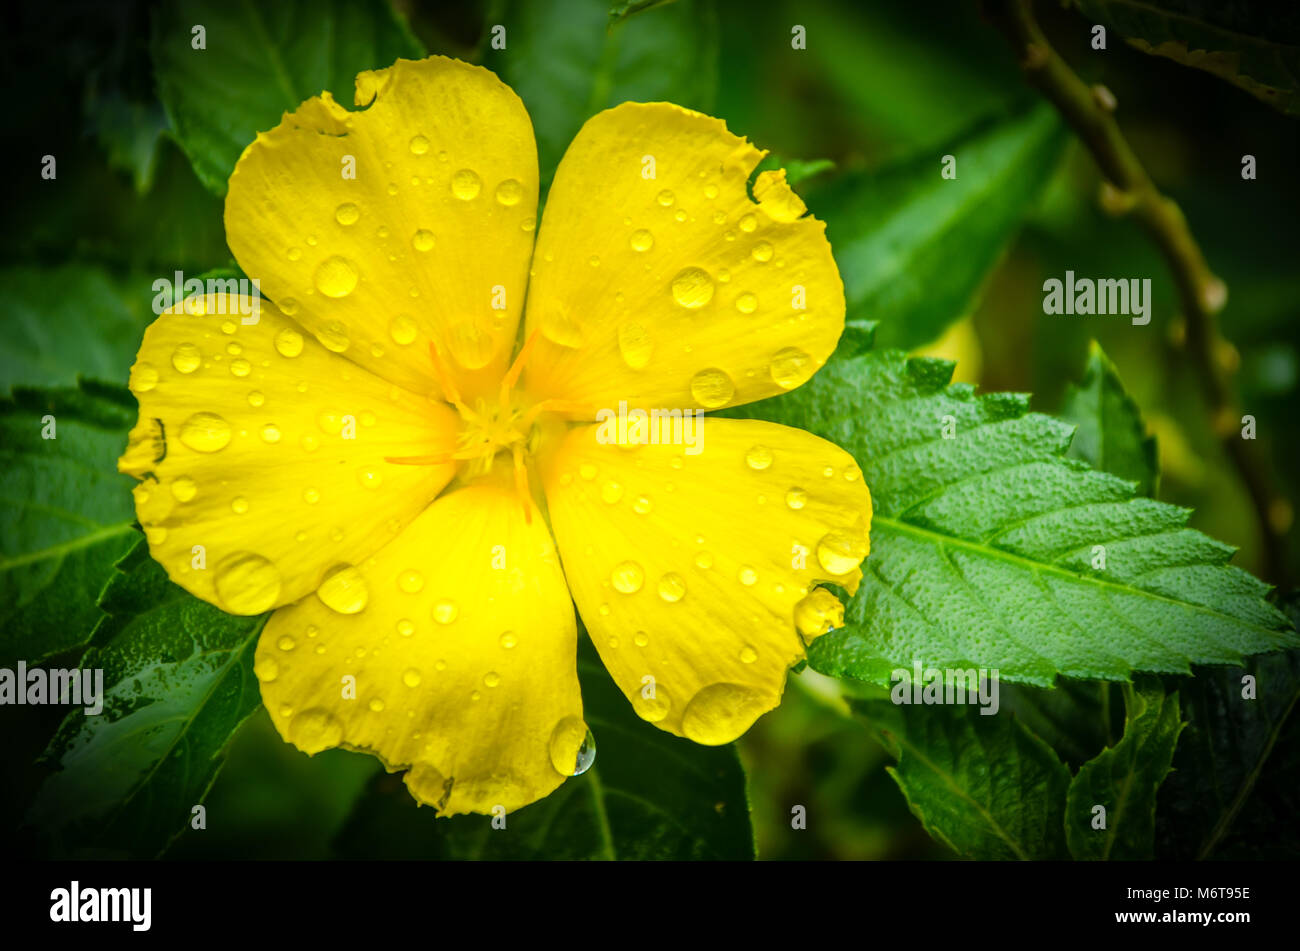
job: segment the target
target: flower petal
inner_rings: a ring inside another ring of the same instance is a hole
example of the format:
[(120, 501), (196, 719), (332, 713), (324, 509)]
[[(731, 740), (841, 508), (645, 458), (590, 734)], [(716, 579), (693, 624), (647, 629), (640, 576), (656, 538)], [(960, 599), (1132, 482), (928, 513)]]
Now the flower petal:
[(431, 455), (454, 447), (457, 417), (445, 404), (404, 390), (326, 350), (265, 300), (256, 324), (243, 324), (241, 314), (218, 315), (218, 307), (251, 309), (252, 299), (213, 295), (189, 300), (204, 316), (178, 312), (164, 314), (147, 328), (130, 380), (141, 409), (118, 469), (143, 481), (135, 488), (136, 510), (154, 556), (174, 581), (201, 598), (234, 614), (257, 614), (315, 591), (325, 569), (336, 563), (360, 561), (394, 537), (450, 480), (454, 468), (392, 465), (385, 456)]
[(373, 753), (391, 770), (410, 768), (405, 780), (414, 797), (446, 814), (516, 809), (551, 793), (575, 768), (578, 750), (586, 735), (576, 671), (576, 622), (554, 545), (541, 518), (526, 524), (519, 502), (508, 488), (479, 484), (442, 496), (395, 540), (370, 559), (327, 580), (317, 595), (275, 613), (260, 638), (255, 663), (264, 702), (283, 738), (310, 754), (335, 746)]
[(859, 468), (847, 452), (806, 432), (763, 421), (703, 418), (698, 453), (689, 445), (616, 445), (598, 442), (599, 427), (575, 428), (557, 448), (543, 476), (550, 517), (575, 601), (607, 668), (642, 717), (669, 731), (709, 745), (730, 742), (779, 701), (788, 668), (804, 656), (803, 642), (842, 622), (842, 607), (830, 592), (812, 586), (827, 580), (854, 592), (861, 577), (859, 563), (867, 552), (871, 502)]
[(750, 200), (746, 181), (764, 153), (728, 131), (722, 121), (667, 103), (626, 103), (590, 118), (568, 149), (553, 181), (538, 239), (527, 307), (528, 332), (540, 327), (543, 338), (527, 369), (527, 385), (534, 396), (576, 402), (575, 417), (624, 399), (635, 406), (717, 408), (754, 401), (798, 386), (826, 361), (842, 332), (845, 308), (842, 284), (820, 221), (810, 217), (779, 171), (759, 174)]
[(491, 394), (510, 358), (524, 296), (537, 200), (538, 168), (531, 124), (520, 99), (489, 70), (437, 56), (416, 62), (401, 60), (388, 69), (358, 74), (355, 101), (369, 108), (350, 113), (327, 93), (306, 102), (247, 148), (233, 172), (224, 211), (229, 244), (243, 270), (325, 345), (383, 377), (418, 392), (430, 392), (435, 385), (428, 354), (430, 340), (442, 350), (464, 396)]

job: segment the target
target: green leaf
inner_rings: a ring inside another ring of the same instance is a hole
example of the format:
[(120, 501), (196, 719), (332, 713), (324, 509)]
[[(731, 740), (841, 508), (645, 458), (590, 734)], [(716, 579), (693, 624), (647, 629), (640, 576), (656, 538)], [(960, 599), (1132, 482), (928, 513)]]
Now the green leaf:
[(1134, 48), (1208, 72), (1235, 85), (1288, 115), (1300, 115), (1300, 19), (1295, 8), (1272, 4), (1254, 5), (1249, 3), (1209, 4), (1195, 0), (1072, 0), (1083, 15), (1122, 34)]
[(594, 114), (625, 101), (667, 101), (708, 113), (712, 108), (717, 86), (718, 23), (711, 2), (674, 3), (656, 6), (628, 19), (611, 21), (608, 0), (518, 0), (507, 4), (501, 23), (507, 27), (507, 49), (490, 51), (485, 63), (518, 93), (528, 109), (537, 139), (542, 187), (548, 184), (563, 153), (584, 122)]
[(754, 172), (755, 175), (768, 170), (785, 169), (787, 183), (792, 186), (816, 177), (834, 169), (836, 165), (834, 161), (827, 159), (806, 160), (794, 158), (784, 158), (774, 154), (770, 154), (759, 162)]
[(1090, 347), (1089, 358), (1082, 384), (1068, 387), (1060, 417), (1077, 426), (1069, 453), (1071, 457), (1081, 459), (1095, 468), (1136, 483), (1138, 495), (1154, 496), (1158, 477), (1157, 447), (1154, 437), (1149, 436), (1139, 409), (1122, 385), (1116, 368), (1094, 340)]
[(964, 704), (907, 707), (882, 700), (851, 700), (853, 712), (867, 720), (899, 764), (889, 770), (915, 814), (930, 835), (963, 856), (979, 859), (1056, 859), (1065, 857), (1064, 808), (1069, 772), (1049, 746), (1011, 715), (981, 715), (979, 706)]
[[(808, 206), (823, 220), (844, 282), (849, 326), (877, 320), (880, 345), (911, 349), (937, 339), (949, 325), (969, 312), (986, 277), (1057, 166), (1067, 135), (1051, 108), (1039, 105), (979, 126), (954, 141), (878, 173), (855, 173), (809, 195)], [(954, 156), (956, 179), (942, 178), (942, 157)]]
[(335, 844), (344, 857), (476, 859), (633, 859), (641, 860), (750, 859), (755, 855), (744, 776), (734, 746), (706, 747), (669, 735), (638, 718), (583, 636), (578, 660), (586, 719), (598, 745), (595, 763), (581, 776), (570, 779), (548, 797), (507, 816), (505, 829), (493, 829), (491, 816), (436, 817), (432, 810), (418, 808), (398, 776), (378, 776)]
[[(1237, 859), (1292, 858), (1300, 851), (1300, 835), (1292, 818), (1300, 808), (1300, 782), (1296, 774), (1300, 761), (1300, 718), (1294, 714), (1300, 698), (1300, 652), (1293, 651), (1251, 659), (1244, 667), (1200, 669), (1194, 678), (1177, 684), (1183, 710), (1190, 720), (1174, 759), (1174, 771), (1163, 788), (1157, 826), (1158, 845), (1162, 858), (1179, 859), (1233, 858)], [(1293, 593), (1283, 604), (1292, 620), (1300, 616), (1300, 596)], [(1247, 696), (1247, 676), (1254, 678), (1253, 695)]]
[[(115, 473), (115, 463), (136, 413), (134, 400), (126, 389), (87, 383), (76, 389), (41, 390), (18, 387), (10, 399), (0, 400), (0, 567), (0, 666), (12, 667), (18, 658), (33, 664), (86, 642), (102, 613), (95, 603), (114, 562), (135, 542), (134, 513), (128, 479)], [(50, 431), (45, 417), (53, 417), (53, 439), (42, 438)]]
[(0, 269), (0, 280), (7, 291), (0, 299), (0, 317), (8, 331), (0, 341), (0, 390), (9, 391), (14, 385), (75, 387), (80, 376), (125, 384), (145, 326), (154, 316), (149, 306), (152, 280), (146, 276), (118, 277), (98, 265), (69, 264), (55, 267), (12, 267)]
[(201, 804), (220, 767), (229, 738), (260, 703), (260, 691), (252, 670), (253, 650), (266, 617), (235, 617), (204, 603), (168, 580), (142, 540), (122, 559), (100, 602), (107, 614), (95, 631), (93, 648), (81, 659), (82, 670), (103, 669), (104, 701), (101, 715), (88, 715), (78, 707), (69, 714), (42, 757), (60, 769), (43, 783), (28, 817), (55, 855), (109, 854), (147, 857), (159, 854), (191, 821), (193, 807)]
[(1123, 721), (1120, 686), (1106, 681), (1084, 681), (1061, 678), (1053, 689), (1048, 689), (1022, 684), (1001, 684), (1000, 693), (1001, 708), (1019, 717), (1028, 729), (1044, 739), (1070, 768), (1075, 769), (1115, 742), (1115, 738), (1122, 735)]
[[(356, 73), (391, 66), (397, 58), (421, 58), (425, 51), (385, 0), (333, 0), (326, 2), (291, 0), (269, 4), (215, 0), (182, 0), (158, 7), (153, 26), (151, 49), (160, 96), (175, 134), (203, 184), (216, 195), (225, 195), (228, 179), (239, 156), (260, 132), (276, 127), (284, 112), (296, 109), (302, 102), (327, 90), (346, 107), (352, 104)], [(206, 28), (206, 50), (192, 49), (192, 29), (197, 24)]]
[[(1166, 695), (1163, 686), (1158, 684), (1129, 689), (1124, 737), (1114, 746), (1083, 765), (1070, 784), (1066, 807), (1066, 837), (1072, 857), (1082, 860), (1135, 860), (1152, 858), (1157, 791), (1171, 767), (1178, 738), (1184, 726), (1180, 718), (1177, 693)], [(1105, 808), (1103, 828), (1093, 827), (1101, 818), (1093, 815), (1097, 805)]]
[(622, 0), (609, 6), (609, 16), (614, 20), (621, 20), (645, 11), (675, 1), (673, 0)]
[(919, 660), (928, 666), (997, 668), (1003, 680), (1050, 686), (1059, 674), (1084, 679), (1127, 680), (1134, 671), (1188, 673), (1190, 663), (1240, 663), (1243, 656), (1297, 645), (1291, 622), (1263, 599), (1269, 586), (1228, 563), (1233, 549), (1185, 526), (1190, 511), (1134, 496), (1132, 484), (1063, 457), (1072, 433), (1068, 425), (1029, 410), (1026, 395), (1001, 393), (977, 396), (970, 385), (949, 385), (953, 364), (889, 351), (830, 361), (811, 381), (792, 393), (744, 408), (736, 415), (754, 415), (810, 430), (852, 452), (874, 497), (871, 547), (861, 587), (846, 611), (846, 627), (816, 640), (810, 650), (810, 664), (821, 673), (888, 685), (890, 672)]

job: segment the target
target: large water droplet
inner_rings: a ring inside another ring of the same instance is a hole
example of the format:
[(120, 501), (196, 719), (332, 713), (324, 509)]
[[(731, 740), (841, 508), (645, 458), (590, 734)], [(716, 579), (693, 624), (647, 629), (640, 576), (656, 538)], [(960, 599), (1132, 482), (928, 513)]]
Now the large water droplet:
[(678, 573), (670, 572), (661, 577), (657, 585), (659, 595), (665, 602), (674, 603), (679, 601), (686, 595), (686, 586), (683, 578)]
[(629, 243), (632, 249), (638, 252), (645, 252), (650, 250), (654, 244), (654, 239), (652, 233), (645, 229), (640, 229), (633, 232), (630, 237)]
[(357, 205), (353, 203), (345, 203), (338, 206), (336, 210), (336, 219), (341, 225), (348, 226), (355, 224), (359, 217), (359, 209)]
[(180, 435), (181, 443), (198, 452), (210, 453), (219, 451), (229, 444), (232, 437), (231, 427), (225, 419), (217, 414), (206, 412), (192, 414), (182, 425)]
[(452, 193), (459, 199), (467, 201), (477, 198), (482, 186), (481, 178), (472, 169), (461, 169), (454, 174), (452, 180)]
[(278, 353), (287, 358), (293, 358), (302, 353), (304, 342), (302, 335), (292, 328), (287, 327), (280, 330), (275, 336), (275, 346)]
[(349, 260), (336, 255), (328, 258), (317, 268), (315, 275), (315, 285), (322, 294), (332, 298), (342, 298), (351, 293), (357, 285), (359, 276), (355, 266)]
[(320, 601), (335, 612), (348, 615), (356, 614), (364, 610), (368, 602), (368, 584), (358, 569), (350, 565), (339, 565), (330, 570), (316, 592)]
[(784, 389), (791, 389), (805, 382), (811, 374), (809, 367), (811, 360), (808, 354), (800, 349), (791, 347), (780, 350), (773, 356), (769, 369), (772, 380)]
[(325, 323), (316, 333), (317, 338), (321, 344), (331, 351), (337, 353), (345, 352), (351, 344), (347, 326), (342, 321), (333, 320)]
[(844, 616), (844, 606), (833, 594), (823, 588), (816, 588), (794, 606), (794, 621), (797, 629), (806, 642), (810, 641), (842, 625)]
[(696, 373), (690, 381), (690, 390), (693, 398), (706, 408), (718, 408), (730, 401), (735, 393), (734, 383), (724, 370), (716, 368), (707, 368)]
[(709, 274), (699, 267), (689, 267), (680, 271), (672, 281), (671, 288), (673, 298), (680, 305), (689, 309), (697, 309), (707, 304), (714, 296), (714, 284)]
[(202, 357), (198, 347), (191, 343), (183, 343), (177, 347), (172, 356), (172, 364), (177, 371), (183, 374), (191, 373), (198, 369), (202, 361)]
[(644, 571), (636, 561), (624, 561), (614, 568), (611, 577), (611, 582), (616, 590), (624, 594), (634, 594), (642, 588), (644, 581)]
[(777, 697), (748, 686), (734, 683), (716, 683), (703, 688), (691, 699), (683, 713), (682, 732), (690, 739), (703, 745), (721, 745), (733, 741), (746, 731), (759, 716), (776, 705)]
[(314, 754), (326, 749), (336, 747), (343, 739), (343, 723), (330, 712), (321, 708), (314, 708), (300, 712), (293, 717), (289, 725), (289, 739), (296, 747), (305, 753)]
[(833, 575), (843, 575), (852, 572), (868, 554), (869, 548), (867, 539), (860, 536), (838, 531), (832, 531), (824, 536), (817, 544), (817, 559), (824, 569)]
[(279, 570), (267, 559), (254, 553), (243, 551), (226, 556), (217, 566), (214, 573), (214, 587), (218, 598), (224, 608), (231, 613), (242, 615), (256, 615), (268, 610), (276, 604), (281, 590), (281, 576)]
[(566, 717), (558, 723), (553, 731), (549, 745), (549, 752), (553, 766), (561, 775), (576, 776), (588, 771), (594, 761), (596, 754), (596, 747), (594, 738), (584, 722), (579, 717)]

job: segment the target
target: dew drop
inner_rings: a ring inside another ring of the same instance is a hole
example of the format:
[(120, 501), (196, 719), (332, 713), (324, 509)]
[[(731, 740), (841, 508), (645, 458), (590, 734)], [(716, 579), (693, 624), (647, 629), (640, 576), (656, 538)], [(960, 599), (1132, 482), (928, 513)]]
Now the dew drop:
[(191, 501), (197, 495), (197, 487), (194, 481), (188, 477), (183, 476), (176, 479), (171, 485), (171, 490), (173, 495), (178, 501), (185, 502)]
[(417, 335), (417, 325), (413, 318), (405, 314), (399, 314), (391, 319), (389, 325), (389, 333), (394, 342), (403, 346), (408, 345), (414, 341)]
[(340, 720), (327, 710), (320, 708), (313, 708), (294, 715), (289, 725), (289, 740), (300, 750), (311, 755), (326, 749), (338, 746), (343, 736), (343, 726)]
[(761, 445), (755, 445), (749, 449), (746, 455), (746, 463), (752, 469), (759, 471), (766, 470), (771, 466), (773, 459), (773, 455), (770, 449)]
[(304, 345), (304, 340), (301, 334), (291, 328), (286, 327), (280, 330), (275, 336), (275, 346), (278, 353), (282, 356), (288, 358), (296, 357), (302, 352)]
[(510, 207), (516, 205), (522, 200), (524, 192), (522, 184), (514, 179), (506, 179), (499, 184), (495, 191), (496, 201), (503, 206)]
[(665, 189), (658, 193), (657, 198), (658, 203), (664, 207), (669, 207), (674, 203), (675, 197), (672, 191)]
[(459, 612), (458, 606), (453, 600), (447, 599), (441, 599), (435, 603), (432, 613), (433, 619), (438, 623), (444, 625), (451, 624), (457, 619)]
[(742, 566), (738, 573), (738, 577), (741, 583), (746, 586), (751, 586), (757, 582), (757, 573), (751, 566)]
[(139, 393), (148, 392), (156, 387), (159, 377), (157, 370), (150, 364), (146, 362), (135, 364), (132, 371), (130, 384), (132, 390)]
[(339, 321), (335, 320), (326, 322), (316, 334), (317, 338), (326, 348), (335, 353), (345, 352), (350, 346), (351, 342), (346, 325)]
[(409, 688), (414, 688), (420, 685), (422, 678), (420, 672), (414, 668), (408, 668), (403, 675), (403, 683)]
[(708, 368), (695, 373), (690, 382), (690, 389), (692, 397), (705, 408), (718, 408), (729, 402), (735, 394), (734, 382), (723, 370), (716, 368)]
[(292, 652), (297, 646), (296, 641), (292, 636), (285, 634), (278, 639), (277, 645), (280, 650), (284, 652)]
[(769, 261), (773, 255), (773, 247), (769, 242), (763, 241), (759, 241), (753, 248), (751, 253), (754, 260), (763, 263)]
[(601, 499), (607, 504), (615, 504), (621, 500), (624, 494), (623, 486), (619, 483), (611, 480), (603, 485), (601, 491)]
[(632, 369), (643, 369), (650, 361), (653, 351), (653, 343), (644, 325), (636, 321), (629, 321), (620, 325), (618, 332), (619, 349), (625, 363)]
[(281, 587), (281, 576), (279, 570), (268, 559), (250, 552), (235, 552), (225, 558), (217, 565), (214, 575), (214, 587), (218, 598), (224, 608), (231, 613), (243, 615), (259, 614), (273, 607), (279, 598)]
[(558, 723), (552, 733), (549, 744), (549, 754), (553, 766), (561, 775), (572, 776), (580, 775), (590, 768), (596, 757), (596, 746), (594, 738), (584, 722), (579, 717), (566, 717)]
[(181, 442), (194, 451), (208, 453), (220, 451), (229, 443), (232, 437), (231, 427), (225, 419), (217, 414), (206, 412), (192, 414), (182, 425), (180, 435)]
[(417, 134), (410, 139), (409, 146), (411, 152), (416, 155), (424, 155), (429, 151), (430, 143), (428, 139), (423, 135)]
[(732, 683), (715, 683), (700, 690), (688, 703), (682, 717), (682, 732), (690, 739), (703, 745), (719, 745), (730, 742), (745, 732), (759, 716), (775, 705), (776, 697), (744, 685)]
[(366, 468), (358, 470), (357, 477), (358, 484), (367, 489), (376, 489), (382, 485), (383, 479), (382, 473), (378, 470), (373, 468)]
[(634, 594), (642, 588), (644, 581), (644, 571), (636, 561), (624, 561), (615, 567), (611, 576), (611, 582), (616, 590), (624, 594)]
[(410, 594), (414, 594), (420, 592), (424, 587), (425, 582), (423, 574), (417, 570), (410, 569), (399, 574), (398, 585), (403, 592)]
[(638, 497), (633, 504), (633, 509), (636, 514), (644, 515), (649, 513), (652, 508), (652, 503), (649, 497), (643, 495)]
[(757, 653), (753, 647), (746, 645), (740, 650), (739, 657), (743, 663), (750, 664), (754, 662), (757, 658)]
[(415, 630), (415, 625), (410, 619), (402, 618), (397, 622), (396, 629), (400, 636), (407, 637), (412, 636)]
[(671, 290), (674, 300), (680, 305), (688, 309), (697, 309), (707, 304), (714, 296), (714, 284), (709, 274), (699, 267), (689, 267), (680, 271), (672, 281)]
[(368, 585), (364, 577), (356, 567), (344, 564), (336, 566), (329, 571), (316, 592), (318, 598), (325, 606), (338, 613), (348, 615), (356, 614), (364, 610), (368, 602)]
[(266, 654), (258, 657), (254, 664), (254, 672), (259, 681), (267, 683), (272, 682), (277, 678), (279, 671), (279, 667), (278, 663), (273, 656)]
[(335, 255), (322, 262), (315, 272), (315, 285), (323, 295), (333, 298), (342, 298), (351, 293), (357, 285), (359, 276), (355, 266), (345, 258)]
[(501, 680), (500, 675), (495, 672), (489, 672), (484, 676), (483, 681), (485, 685), (490, 688), (494, 688), (498, 686)]
[(319, 502), (320, 498), (320, 494), (317, 489), (308, 487), (310, 488), (305, 489), (302, 496), (304, 501), (308, 504), (315, 504)]
[(456, 198), (466, 201), (476, 198), (480, 192), (482, 185), (480, 177), (472, 169), (461, 169), (454, 174), (452, 180), (452, 191)]
[(261, 434), (263, 441), (269, 444), (274, 444), (279, 442), (282, 436), (281, 431), (275, 423), (267, 423), (262, 427)]
[(750, 233), (754, 232), (757, 226), (757, 221), (755, 216), (751, 213), (747, 213), (739, 219), (738, 224), (739, 229), (746, 233)]
[(746, 292), (738, 296), (735, 301), (735, 307), (741, 313), (746, 314), (750, 314), (754, 313), (758, 306), (758, 302), (757, 298), (754, 294)]
[(713, 557), (709, 551), (700, 551), (695, 555), (694, 562), (698, 568), (707, 570), (714, 564)]
[(797, 348), (790, 347), (778, 351), (773, 357), (769, 367), (770, 376), (777, 385), (788, 390), (801, 385), (811, 374), (808, 368), (811, 361), (807, 353)]
[(432, 232), (425, 229), (420, 229), (415, 232), (412, 240), (412, 245), (417, 251), (426, 252), (431, 251), (435, 244), (435, 238)]
[(231, 508), (234, 513), (241, 515), (247, 513), (249, 508), (249, 504), (246, 498), (240, 496), (234, 498), (231, 503)]
[(189, 343), (183, 343), (177, 347), (172, 356), (172, 364), (177, 371), (183, 374), (189, 374), (198, 369), (202, 361), (201, 353), (196, 345)]
[(654, 244), (654, 238), (650, 231), (644, 229), (640, 229), (633, 232), (630, 237), (629, 242), (632, 249), (638, 252), (645, 252), (650, 250)]
[(372, 698), (369, 702), (368, 706), (371, 711), (377, 713), (381, 712), (386, 708), (383, 700), (379, 698)]
[(501, 634), (499, 638), (499, 644), (504, 649), (513, 649), (517, 644), (517, 636), (511, 631), (506, 631)]
[(255, 408), (261, 407), (265, 402), (265, 395), (260, 391), (254, 390), (249, 392), (247, 399), (250, 405)]
[(792, 487), (785, 493), (785, 500), (788, 507), (793, 510), (800, 510), (807, 504), (807, 494), (804, 489), (797, 487)]
[(355, 224), (359, 217), (359, 210), (357, 205), (353, 203), (345, 203), (338, 206), (336, 210), (336, 219), (341, 225), (348, 226)]
[(642, 631), (638, 631), (633, 639), (636, 646), (644, 648), (648, 643), (648, 636)]
[(680, 601), (686, 593), (686, 584), (679, 574), (671, 572), (661, 577), (657, 587), (659, 596), (666, 602), (673, 603)]

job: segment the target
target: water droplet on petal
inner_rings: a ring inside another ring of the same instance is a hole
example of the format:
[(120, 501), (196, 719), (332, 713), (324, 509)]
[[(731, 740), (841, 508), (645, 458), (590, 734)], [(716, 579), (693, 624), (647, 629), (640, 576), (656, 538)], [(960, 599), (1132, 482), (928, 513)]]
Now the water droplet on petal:
[(680, 601), (686, 593), (686, 584), (679, 574), (671, 572), (661, 577), (658, 583), (658, 594), (665, 602), (674, 603)]
[(415, 340), (418, 330), (416, 322), (409, 315), (399, 314), (391, 319), (389, 325), (389, 333), (395, 343), (403, 346), (408, 345)]
[(417, 593), (423, 589), (425, 582), (423, 574), (417, 570), (411, 569), (400, 573), (398, 580), (398, 586), (404, 593), (413, 594)]
[(801, 509), (806, 505), (807, 499), (807, 495), (806, 491), (798, 487), (792, 487), (787, 492), (785, 496), (785, 500), (788, 507), (793, 510), (797, 510)]
[(749, 664), (753, 663), (757, 658), (757, 653), (755, 649), (749, 645), (745, 645), (741, 650), (739, 656), (740, 660), (744, 663)]
[(794, 611), (794, 621), (797, 629), (806, 642), (843, 625), (844, 605), (829, 591), (820, 587), (814, 589), (796, 604)]
[(757, 573), (751, 566), (742, 566), (739, 570), (738, 577), (742, 584), (746, 586), (751, 586), (757, 582)]
[(520, 182), (514, 179), (506, 179), (499, 184), (495, 191), (496, 201), (503, 206), (510, 207), (516, 205), (522, 200), (524, 192), (523, 187)]
[(809, 355), (800, 349), (791, 347), (780, 350), (773, 356), (769, 369), (772, 380), (784, 389), (792, 389), (803, 383), (811, 376)]
[(654, 244), (654, 239), (652, 233), (645, 229), (639, 229), (631, 234), (629, 241), (631, 248), (638, 252), (645, 252), (650, 250)]
[(430, 146), (430, 142), (425, 136), (417, 134), (409, 142), (410, 151), (416, 155), (425, 155), (429, 150)]
[(682, 731), (689, 739), (704, 745), (721, 745), (733, 741), (747, 730), (759, 716), (776, 705), (777, 697), (748, 686), (734, 683), (715, 683), (700, 690), (687, 705), (682, 717)]
[(634, 594), (642, 588), (644, 581), (644, 571), (636, 561), (624, 561), (615, 567), (611, 576), (611, 582), (616, 590), (624, 594)]
[(359, 210), (357, 205), (353, 203), (345, 203), (338, 206), (336, 210), (336, 219), (341, 225), (348, 226), (355, 224), (359, 217)]
[(838, 531), (833, 531), (822, 537), (817, 546), (817, 558), (822, 567), (833, 575), (845, 575), (856, 569), (869, 550), (867, 538)]
[(758, 305), (757, 297), (753, 294), (748, 292), (740, 295), (736, 298), (735, 305), (737, 310), (744, 314), (750, 314), (754, 313)]
[(445, 625), (453, 623), (457, 619), (459, 611), (457, 604), (453, 601), (449, 599), (441, 599), (435, 603), (432, 613), (433, 618), (437, 623)]
[(273, 656), (267, 654), (259, 656), (255, 661), (254, 666), (254, 672), (259, 681), (266, 683), (272, 682), (277, 678), (279, 671), (279, 667), (278, 663)]
[(701, 551), (696, 554), (694, 561), (698, 568), (706, 570), (712, 567), (714, 562), (711, 553), (707, 551)]
[(653, 352), (653, 343), (644, 325), (636, 321), (628, 321), (619, 326), (618, 339), (620, 352), (625, 362), (630, 368), (639, 370), (648, 365)]
[(340, 321), (334, 320), (325, 323), (316, 334), (317, 338), (321, 344), (331, 351), (337, 353), (345, 352), (350, 346), (351, 342), (346, 325)]
[(276, 334), (275, 345), (277, 352), (284, 357), (291, 358), (298, 356), (303, 351), (304, 343), (302, 335), (292, 328), (285, 327)]
[(513, 649), (517, 644), (517, 637), (512, 631), (506, 631), (501, 634), (499, 638), (500, 646), (504, 649)]
[(150, 364), (146, 362), (135, 364), (132, 370), (130, 382), (131, 389), (138, 393), (148, 392), (156, 387), (159, 377), (157, 370)]
[(247, 513), (249, 508), (249, 504), (246, 498), (240, 496), (234, 498), (231, 503), (231, 508), (234, 513), (241, 515)]
[(615, 504), (622, 499), (624, 492), (623, 487), (620, 483), (611, 480), (603, 485), (601, 491), (601, 499), (607, 504)]
[(633, 509), (636, 514), (644, 515), (649, 513), (652, 508), (652, 503), (649, 497), (643, 495), (638, 497), (633, 504)]
[(172, 494), (178, 501), (187, 502), (193, 499), (197, 493), (197, 487), (194, 481), (190, 478), (182, 476), (178, 478), (172, 483), (171, 488)]
[(331, 569), (317, 590), (316, 594), (320, 601), (335, 612), (348, 615), (356, 614), (364, 610), (368, 602), (368, 585), (364, 577), (356, 567), (349, 565), (338, 565)]
[(202, 361), (201, 354), (197, 346), (191, 343), (183, 343), (177, 347), (172, 356), (172, 364), (177, 371), (183, 374), (189, 374), (198, 369)]
[(208, 453), (220, 451), (231, 441), (232, 433), (229, 423), (222, 417), (214, 413), (200, 412), (192, 415), (182, 424), (180, 435), (181, 442), (194, 451)]
[(414, 688), (419, 686), (422, 680), (420, 672), (414, 668), (408, 668), (403, 675), (403, 681), (406, 686), (410, 688)]
[(657, 198), (658, 203), (664, 207), (669, 207), (674, 203), (675, 197), (672, 191), (665, 189), (658, 193)]
[(250, 405), (255, 408), (260, 407), (265, 403), (265, 397), (262, 392), (255, 390), (249, 392), (247, 399)]
[(412, 241), (412, 245), (417, 251), (424, 252), (430, 251), (435, 246), (435, 238), (432, 232), (425, 229), (419, 229), (414, 234)]
[(718, 408), (729, 402), (735, 394), (734, 383), (724, 370), (716, 368), (707, 368), (696, 373), (690, 383), (691, 396), (705, 408)]
[(714, 296), (714, 284), (709, 274), (699, 267), (689, 267), (680, 271), (673, 280), (671, 286), (672, 296), (678, 304), (688, 309), (697, 309), (707, 304)]
[(343, 739), (343, 726), (340, 720), (328, 711), (321, 708), (313, 708), (294, 715), (289, 725), (289, 739), (297, 748), (306, 753), (313, 754), (329, 748), (336, 747)]
[(767, 262), (773, 257), (773, 247), (768, 241), (759, 241), (751, 251), (753, 259), (759, 262)]
[(231, 554), (222, 560), (217, 566), (214, 573), (214, 586), (218, 599), (224, 608), (231, 613), (242, 615), (256, 615), (270, 609), (278, 600), (281, 589), (281, 576), (279, 571), (268, 559), (256, 554), (244, 551)]
[(267, 423), (262, 428), (261, 434), (263, 441), (269, 444), (279, 443), (282, 435), (280, 430), (276, 424), (272, 423)]
[(322, 294), (332, 298), (342, 298), (351, 293), (358, 283), (359, 276), (354, 264), (345, 258), (336, 255), (328, 258), (317, 268), (315, 275), (315, 285)]
[(754, 445), (746, 454), (746, 461), (748, 466), (752, 469), (760, 471), (768, 469), (771, 465), (773, 460), (773, 455), (770, 449), (761, 445)]
[(755, 231), (757, 224), (756, 217), (751, 213), (747, 213), (738, 220), (738, 226), (740, 230), (746, 233), (751, 233)]
[(461, 169), (454, 174), (452, 180), (452, 193), (459, 199), (466, 201), (476, 198), (480, 192), (482, 184), (480, 177), (471, 169)]

